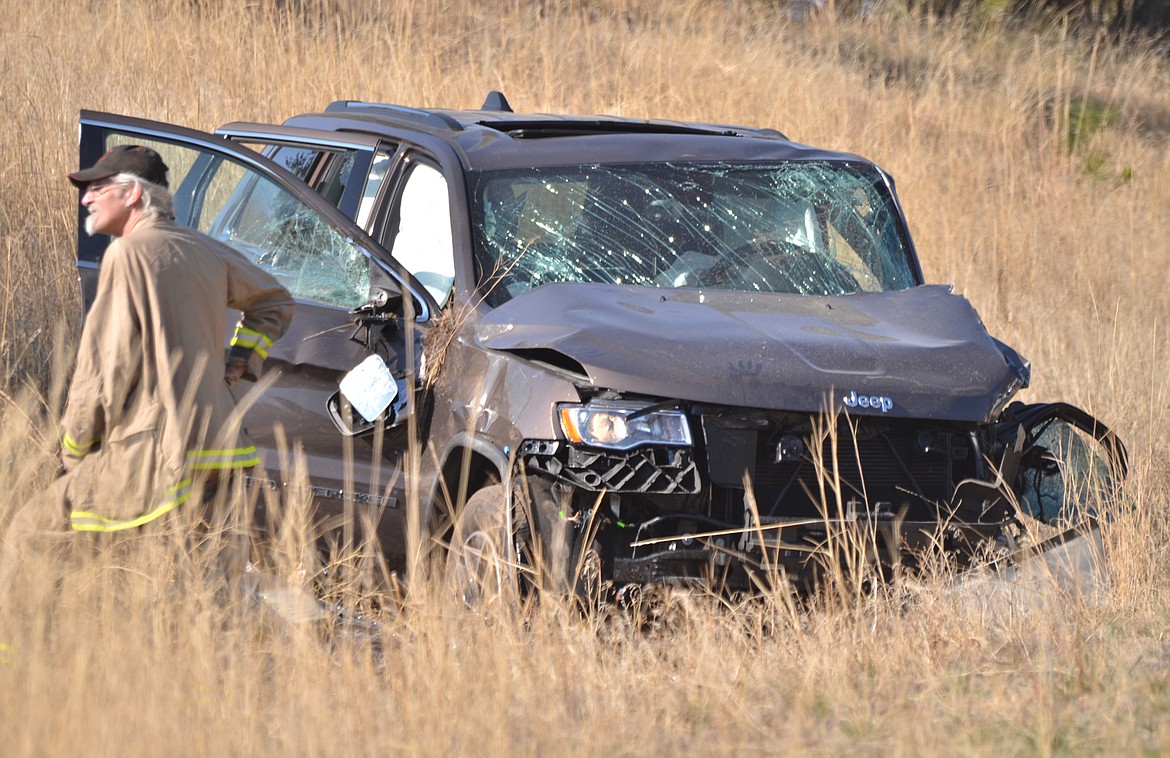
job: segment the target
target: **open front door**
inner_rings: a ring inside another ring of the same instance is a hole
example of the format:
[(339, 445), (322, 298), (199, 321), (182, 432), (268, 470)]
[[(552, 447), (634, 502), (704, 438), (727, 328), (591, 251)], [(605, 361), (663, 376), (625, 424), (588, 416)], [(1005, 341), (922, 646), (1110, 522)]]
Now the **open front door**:
[[(411, 392), (403, 391), (389, 413), (379, 455), (374, 456), (375, 435), (344, 436), (332, 421), (327, 406), (343, 375), (377, 351), (405, 391), (417, 375), (410, 361), (415, 359), (433, 299), (346, 215), (293, 174), (256, 153), (223, 138), (166, 124), (85, 111), (81, 115), (80, 164), (90, 166), (115, 143), (145, 144), (160, 152), (170, 169), (170, 189), (174, 193), (176, 220), (229, 245), (277, 278), (293, 295), (297, 306), (289, 332), (270, 349), (265, 369), (280, 376), (247, 413), (244, 425), (263, 453), (268, 481), (278, 485), (292, 480), (292, 471), (282, 470), (282, 452), (303, 454), (319, 512), (350, 533), (355, 524), (373, 518), (388, 558), (403, 554), (405, 484), (401, 465), (407, 444), (406, 430)], [(378, 329), (378, 339), (354, 340), (355, 326), (351, 311), (373, 299), (399, 304), (397, 317)], [(107, 238), (85, 236), (79, 223), (78, 254), (86, 306), (91, 302)], [(241, 381), (232, 388), (239, 399), (253, 386)], [(292, 450), (280, 450), (280, 428)], [(229, 330), (239, 317), (234, 313), (228, 318)]]
[(1017, 506), (1021, 514), (1053, 527), (1062, 528), (1091, 527), (1116, 503), (1128, 471), (1127, 454), (1123, 444), (1108, 428), (1079, 408), (1063, 403), (1049, 403), (1009, 408), (1010, 423), (1023, 430), (1016, 482)]

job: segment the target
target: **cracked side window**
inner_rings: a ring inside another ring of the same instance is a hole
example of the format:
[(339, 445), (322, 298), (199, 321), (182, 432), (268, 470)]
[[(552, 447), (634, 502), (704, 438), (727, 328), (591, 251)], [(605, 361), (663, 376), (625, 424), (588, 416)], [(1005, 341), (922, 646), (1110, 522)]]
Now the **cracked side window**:
[(354, 307), (365, 301), (369, 288), (369, 262), (359, 249), (322, 220), (312, 208), (266, 177), (248, 171), (244, 166), (217, 158), (202, 175), (204, 189), (191, 222), (193, 226), (240, 251), (252, 261), (272, 274), (297, 298), (348, 308)]
[(903, 289), (915, 285), (914, 266), (903, 236), (896, 207), (880, 174), (872, 166), (833, 162), (788, 162), (773, 164), (660, 164), (539, 168), (481, 173), (472, 183), (476, 252), (482, 287), (496, 305), (539, 285), (554, 282), (589, 282), (660, 287), (687, 287), (819, 295)]

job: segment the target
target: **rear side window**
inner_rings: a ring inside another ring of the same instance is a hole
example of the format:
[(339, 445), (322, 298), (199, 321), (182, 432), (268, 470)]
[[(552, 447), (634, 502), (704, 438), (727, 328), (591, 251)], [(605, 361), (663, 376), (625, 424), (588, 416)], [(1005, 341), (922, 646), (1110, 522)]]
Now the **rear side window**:
[(329, 201), (334, 207), (339, 207), (346, 188), (351, 180), (354, 164), (355, 151), (333, 151), (304, 146), (278, 145), (272, 148), (268, 157), (300, 178)]

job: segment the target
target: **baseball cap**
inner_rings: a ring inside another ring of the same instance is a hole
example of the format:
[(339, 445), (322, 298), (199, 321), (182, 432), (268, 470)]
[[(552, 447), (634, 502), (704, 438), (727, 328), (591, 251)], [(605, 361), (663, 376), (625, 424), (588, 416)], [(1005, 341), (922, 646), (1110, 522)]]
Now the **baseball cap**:
[(79, 189), (83, 189), (91, 182), (123, 173), (133, 174), (149, 182), (168, 188), (167, 176), (168, 168), (156, 151), (148, 147), (137, 145), (114, 145), (92, 167), (67, 174), (70, 181)]

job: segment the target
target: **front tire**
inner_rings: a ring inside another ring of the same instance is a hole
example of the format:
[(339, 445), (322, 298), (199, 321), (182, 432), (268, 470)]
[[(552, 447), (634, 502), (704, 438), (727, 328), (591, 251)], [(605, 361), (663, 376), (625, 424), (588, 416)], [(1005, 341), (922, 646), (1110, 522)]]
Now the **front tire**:
[(446, 578), (457, 598), (470, 609), (481, 610), (493, 607), (519, 607), (525, 596), (523, 589), (530, 566), (526, 559), (530, 533), (527, 517), (521, 508), (514, 511), (510, 529), (508, 516), (509, 502), (502, 485), (493, 485), (477, 491), (469, 499), (456, 520), (446, 562)]

